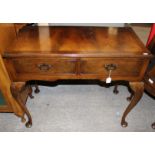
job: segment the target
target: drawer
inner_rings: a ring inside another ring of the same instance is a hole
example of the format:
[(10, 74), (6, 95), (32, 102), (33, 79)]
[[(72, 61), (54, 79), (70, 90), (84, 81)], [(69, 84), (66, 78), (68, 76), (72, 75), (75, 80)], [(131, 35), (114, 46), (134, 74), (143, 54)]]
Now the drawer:
[(142, 80), (144, 74), (148, 63), (148, 60), (143, 58), (15, 58), (7, 59), (6, 57), (5, 62), (8, 72), (10, 76), (13, 81), (18, 81), (39, 80), (47, 80), (68, 79), (100, 79), (104, 80), (108, 77), (109, 73), (109, 70), (113, 70), (111, 72), (111, 77), (115, 80), (122, 80), (133, 81)]
[(109, 75), (109, 71), (107, 70), (112, 70), (111, 72), (111, 76), (116, 77), (121, 77), (136, 76), (134, 77), (140, 76), (140, 75), (142, 71), (144, 66), (145, 66), (145, 62), (144, 59), (128, 58), (85, 58), (81, 59), (81, 74), (86, 75), (84, 74), (91, 75), (99, 75), (107, 77)]
[(75, 74), (75, 60), (70, 58), (36, 58), (15, 58), (6, 60), (7, 62), (7, 64), (9, 64), (16, 74), (22, 74), (39, 75), (49, 75), (66, 74)]

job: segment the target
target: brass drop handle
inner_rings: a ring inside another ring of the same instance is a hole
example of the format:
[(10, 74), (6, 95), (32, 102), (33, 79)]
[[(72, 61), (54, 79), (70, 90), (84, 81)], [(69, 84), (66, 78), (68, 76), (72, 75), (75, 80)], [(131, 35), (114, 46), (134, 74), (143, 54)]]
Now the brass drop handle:
[(107, 84), (111, 83), (112, 79), (111, 75), (112, 71), (116, 70), (117, 66), (116, 64), (105, 64), (104, 66), (105, 68), (108, 72), (108, 77), (106, 79), (106, 83), (109, 83)]
[(117, 69), (117, 65), (115, 64), (105, 64), (104, 67), (107, 71), (112, 71)]
[(52, 65), (43, 63), (44, 64), (39, 64), (37, 65), (40, 70), (43, 71), (47, 71), (51, 69)]

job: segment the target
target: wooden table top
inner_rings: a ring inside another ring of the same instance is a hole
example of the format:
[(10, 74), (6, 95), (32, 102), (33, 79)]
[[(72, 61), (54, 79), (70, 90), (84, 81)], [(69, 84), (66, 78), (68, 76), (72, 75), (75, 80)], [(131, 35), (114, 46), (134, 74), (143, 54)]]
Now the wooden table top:
[(132, 29), (133, 28), (127, 27), (116, 28), (108, 27), (81, 27), (65, 26), (67, 27), (62, 26), (40, 27), (36, 26), (32, 27), (25, 28), (20, 32), (18, 38), (7, 50), (4, 54), (4, 56), (12, 55), (16, 55), (43, 54), (57, 54), (75, 56), (83, 54), (96, 55), (120, 55), (118, 56), (124, 55), (128, 56), (137, 55), (144, 55), (144, 52), (147, 56), (150, 54), (143, 44)]

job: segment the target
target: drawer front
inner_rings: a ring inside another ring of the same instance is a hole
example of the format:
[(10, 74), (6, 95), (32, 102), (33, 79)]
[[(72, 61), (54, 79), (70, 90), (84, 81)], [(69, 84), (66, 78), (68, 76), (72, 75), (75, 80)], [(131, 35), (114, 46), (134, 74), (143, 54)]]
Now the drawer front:
[(145, 63), (144, 64), (144, 60), (133, 58), (85, 58), (81, 59), (81, 74), (86, 75), (99, 75), (107, 77), (109, 75), (110, 69), (111, 71), (111, 76), (114, 77), (128, 77), (130, 76), (135, 77), (140, 76), (140, 75)]
[(13, 67), (16, 74), (23, 74), (40, 75), (49, 75), (66, 74), (75, 74), (75, 61), (73, 59), (61, 58), (41, 58), (36, 59), (26, 58), (15, 58), (17, 59), (13, 59), (7, 60), (12, 67)]
[(111, 72), (111, 77), (115, 80), (122, 80), (133, 81), (142, 80), (148, 63), (148, 59), (138, 58), (13, 58), (11, 59), (5, 59), (5, 63), (10, 76), (13, 81), (18, 81), (39, 80), (46, 80), (69, 79), (99, 79), (104, 80), (109, 76), (110, 70)]

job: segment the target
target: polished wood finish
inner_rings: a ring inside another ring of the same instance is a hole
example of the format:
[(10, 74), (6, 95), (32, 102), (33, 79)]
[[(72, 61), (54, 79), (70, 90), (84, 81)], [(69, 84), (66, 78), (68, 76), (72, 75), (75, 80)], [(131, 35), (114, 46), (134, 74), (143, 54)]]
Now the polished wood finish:
[(16, 100), (24, 112), (23, 116), (21, 117), (21, 121), (24, 122), (26, 121), (25, 116), (24, 118), (25, 113), (28, 119), (28, 121), (26, 123), (26, 127), (28, 127), (28, 128), (32, 126), (32, 119), (30, 114), (28, 110), (25, 105), (26, 103), (27, 98), (30, 94), (31, 96), (32, 91), (31, 88), (32, 90), (31, 86), (26, 86), (25, 82), (13, 82), (11, 85), (11, 89), (10, 87), (13, 96)]
[(5, 51), (6, 47), (8, 47), (12, 42), (12, 41), (16, 39), (16, 32), (14, 26), (14, 24), (8, 24), (4, 23), (6, 24), (0, 24), (0, 54), (1, 54)]
[(22, 116), (23, 114), (23, 112), (20, 107), (16, 101), (12, 96), (10, 90), (10, 88), (11, 82), (9, 77), (5, 66), (3, 61), (2, 56), (1, 56), (6, 49), (11, 43), (12, 41), (16, 39), (16, 34), (14, 26), (14, 24), (10, 23), (11, 24), (4, 23), (6, 24), (0, 24), (0, 90), (2, 93), (4, 97), (6, 102), (5, 105), (0, 106), (0, 112), (13, 112), (18, 116)]
[(71, 75), (76, 73), (75, 68), (75, 63), (74, 59), (66, 58), (36, 58), (38, 59), (32, 58), (18, 58), (14, 59), (7, 59), (5, 62), (7, 63), (7, 67), (9, 67), (12, 69), (13, 73), (11, 72), (12, 73), (11, 76), (14, 81), (19, 81), (38, 80), (42, 80), (42, 78), (46, 76), (46, 78), (52, 79), (53, 77), (57, 78), (58, 76), (65, 75)]
[[(59, 79), (78, 79), (76, 78), (85, 79), (98, 79), (105, 80), (107, 77), (109, 73), (110, 72), (106, 70), (105, 66), (109, 64), (113, 64), (117, 66), (116, 68), (111, 74), (114, 80), (126, 80), (139, 81), (142, 77), (144, 73), (143, 67), (144, 68), (146, 68), (147, 60), (143, 59), (131, 58), (133, 59), (124, 58), (123, 57), (121, 61), (118, 61), (122, 58), (80, 58), (82, 59), (76, 58), (78, 59), (72, 58), (30, 58), (24, 57), (26, 58), (18, 58), (10, 59), (8, 58), (3, 61), (7, 64), (6, 66), (8, 69), (11, 77), (13, 81), (20, 81), (37, 80), (41, 80), (44, 78), (48, 80)], [(128, 60), (128, 67), (126, 67), (126, 63)]]
[(127, 115), (136, 105), (141, 98), (143, 94), (144, 90), (144, 83), (142, 82), (129, 82), (130, 87), (134, 93), (134, 95), (131, 100), (131, 102), (128, 106), (124, 113), (122, 119), (121, 124), (124, 128), (125, 127), (129, 124), (125, 121), (125, 119)]
[(1, 74), (0, 79), (0, 87), (4, 97), (8, 104), (2, 107), (0, 107), (0, 112), (14, 112), (17, 116), (21, 117), (23, 114), (23, 112), (20, 106), (12, 96), (11, 92), (10, 91), (11, 81), (8, 75), (5, 67), (1, 56), (0, 57), (0, 76)]
[(14, 23), (14, 27), (15, 27), (16, 34), (18, 34), (19, 30), (23, 28), (23, 27), (27, 25), (27, 23)]
[[(126, 80), (130, 79), (134, 80), (138, 80), (140, 79), (142, 74), (143, 74), (143, 67), (145, 67), (145, 60), (142, 59), (140, 60), (132, 58), (133, 59), (123, 58), (84, 58), (80, 60), (82, 61), (81, 65), (81, 75), (94, 75), (94, 77), (92, 78), (99, 78), (95, 76), (96, 74), (97, 75), (103, 78), (107, 78), (110, 69), (108, 70), (106, 69), (106, 65), (112, 64), (113, 65), (117, 67), (113, 70), (112, 69), (111, 76), (114, 78), (112, 79), (122, 80)], [(127, 60), (129, 65), (126, 68), (126, 64)], [(121, 61), (119, 60), (121, 59)], [(136, 65), (136, 69), (135, 67)]]
[(73, 57), (102, 57), (100, 56), (109, 57), (114, 57), (112, 56), (119, 57), (141, 57), (146, 58), (147, 56), (143, 54), (149, 52), (138, 38), (132, 29), (128, 27), (122, 28), (113, 28), (91, 27), (39, 27), (35, 26), (33, 27), (29, 27), (21, 30), (17, 40), (8, 48), (4, 55), (10, 57), (18, 57), (27, 56), (33, 57), (42, 56), (53, 57), (57, 56), (62, 57), (66, 56)]
[[(2, 55), (6, 50), (6, 49), (13, 41), (17, 39), (18, 35), (18, 33), (15, 28), (15, 24), (12, 23), (8, 24), (4, 23), (6, 24), (0, 24), (0, 60), (0, 90), (2, 93), (4, 97), (6, 102), (5, 105), (0, 106), (0, 112), (9, 112), (13, 113), (19, 117), (22, 118), (22, 121), (26, 120), (24, 119), (24, 115), (26, 114), (25, 110), (22, 105), (18, 102), (18, 98), (14, 98), (13, 95), (15, 92), (10, 90), (12, 90), (11, 88), (12, 82), (10, 78), (6, 69), (6, 67), (3, 60)], [(30, 119), (28, 118), (28, 121), (27, 126), (31, 125), (31, 121), (29, 121)], [(23, 94), (25, 93), (21, 93), (21, 98), (23, 98)], [(31, 91), (29, 91), (29, 94), (27, 95), (31, 95)], [(30, 90), (32, 89), (28, 89)], [(27, 96), (26, 94), (25, 96)], [(21, 30), (21, 27), (20, 28)]]
[[(114, 79), (119, 80), (129, 80), (136, 81), (141, 80), (147, 66), (150, 55), (149, 52), (139, 40), (131, 28), (117, 28), (83, 27), (31, 27), (27, 29), (23, 29), (18, 37), (18, 40), (13, 43), (7, 50), (3, 56), (4, 57), (11, 74), (10, 76), (15, 80), (19, 81), (32, 80), (33, 76), (37, 80), (41, 80), (46, 73), (47, 80), (63, 78), (70, 79), (68, 78), (75, 79), (79, 76), (79, 78), (94, 79), (101, 79), (106, 78), (108, 73), (104, 67), (104, 65), (113, 64), (118, 66), (114, 73)], [(39, 65), (45, 65), (49, 67), (48, 72), (43, 71), (39, 69)], [(67, 59), (65, 66), (62, 59)], [(76, 76), (70, 75), (72, 74), (76, 74)], [(63, 69), (68, 69), (64, 72)], [(23, 72), (22, 74), (21, 68), (22, 68)], [(128, 61), (128, 64), (125, 63)], [(19, 67), (20, 64), (22, 67)], [(69, 68), (70, 65), (71, 71)], [(35, 75), (31, 74), (35, 73)]]
[[(122, 118), (121, 126), (127, 126), (125, 119), (127, 115), (138, 102), (142, 96), (143, 90), (143, 85), (142, 81), (149, 62), (152, 56), (150, 52), (149, 52), (138, 38), (132, 29), (128, 27), (122, 28), (84, 27), (33, 27), (25, 28), (21, 30), (17, 40), (8, 48), (3, 55), (3, 59), (7, 68), (10, 77), (12, 81), (12, 85), (33, 80), (40, 80), (51, 81), (63, 79), (95, 79), (105, 81), (110, 75), (112, 81), (121, 80), (130, 82), (131, 89), (134, 91), (134, 95)], [(18, 90), (17, 94), (21, 92)], [(28, 113), (29, 120), (31, 120)]]
[(8, 78), (7, 72), (6, 72), (4, 64), (0, 55), (0, 90), (5, 100), (5, 104), (0, 106), (0, 112), (13, 112), (12, 106), (10, 105), (11, 103), (10, 104), (9, 99), (7, 95), (7, 90), (5, 82), (8, 82), (8, 79), (5, 79), (7, 75)]

